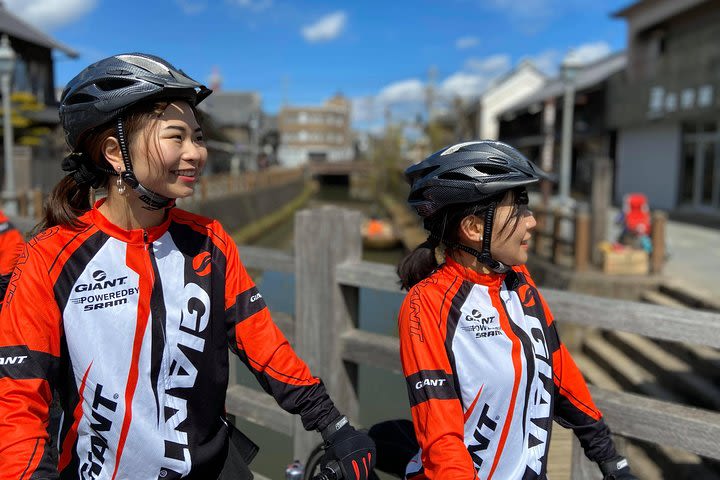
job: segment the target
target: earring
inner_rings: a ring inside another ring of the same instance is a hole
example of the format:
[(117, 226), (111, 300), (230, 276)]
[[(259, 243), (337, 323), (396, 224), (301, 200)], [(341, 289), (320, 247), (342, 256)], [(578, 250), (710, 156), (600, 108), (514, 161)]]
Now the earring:
[(126, 185), (123, 183), (122, 178), (120, 175), (120, 168), (118, 168), (118, 176), (116, 180), (116, 184), (118, 191), (118, 192), (122, 197), (125, 193), (126, 189)]

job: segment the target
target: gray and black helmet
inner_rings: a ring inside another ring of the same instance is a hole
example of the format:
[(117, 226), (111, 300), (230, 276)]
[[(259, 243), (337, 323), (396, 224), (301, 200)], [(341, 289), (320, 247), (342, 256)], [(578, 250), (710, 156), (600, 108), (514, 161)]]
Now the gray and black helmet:
[(486, 200), (495, 198), (509, 190), (527, 186), (549, 176), (512, 147), (502, 142), (485, 140), (457, 144), (443, 149), (434, 153), (422, 161), (408, 168), (404, 173), (411, 188), (408, 201), (423, 219), (429, 217), (448, 205), (481, 203)]
[(184, 99), (194, 106), (206, 98), (212, 91), (190, 77), (163, 59), (152, 55), (139, 53), (119, 54), (101, 60), (87, 67), (69, 82), (62, 93), (59, 113), (67, 142), (71, 149), (76, 150), (83, 135), (92, 129), (112, 121), (134, 105), (147, 100), (162, 99)]
[(443, 230), (445, 222), (437, 222), (438, 215), (448, 215), (448, 206), (475, 205), (484, 206), (484, 234), (480, 251), (460, 243), (445, 244), (449, 247), (457, 248), (473, 255), (492, 270), (502, 273), (508, 271), (508, 267), (493, 258), (491, 254), (491, 242), (495, 208), (506, 192), (520, 189), (519, 201), (528, 202), (524, 188), (543, 179), (550, 179), (549, 175), (542, 171), (514, 148), (502, 142), (485, 140), (460, 143), (434, 153), (419, 163), (408, 168), (404, 173), (410, 186), (408, 202), (424, 220), (424, 224), (430, 232), (429, 243), (436, 246), (444, 236), (442, 231), (436, 231), (439, 224)]
[(65, 134), (66, 141), (73, 153), (63, 161), (63, 170), (70, 172), (78, 183), (87, 183), (97, 186), (101, 183), (102, 174), (116, 175), (117, 173), (88, 163), (87, 152), (83, 152), (81, 143), (86, 135), (94, 129), (114, 122), (126, 170), (121, 174), (122, 178), (146, 205), (147, 209), (155, 210), (173, 205), (174, 201), (148, 189), (139, 183), (134, 173), (124, 130), (123, 115), (132, 107), (142, 102), (166, 100), (185, 100), (194, 107), (213, 92), (163, 59), (152, 55), (139, 53), (129, 53), (111, 56), (88, 66), (68, 83), (62, 94), (59, 113)]

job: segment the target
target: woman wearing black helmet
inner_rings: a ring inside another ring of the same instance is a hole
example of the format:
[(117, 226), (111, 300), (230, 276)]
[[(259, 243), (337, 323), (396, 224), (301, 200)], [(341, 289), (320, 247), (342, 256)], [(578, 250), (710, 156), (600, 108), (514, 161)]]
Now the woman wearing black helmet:
[[(445, 479), (450, 478), (545, 479), (552, 419), (574, 431), (589, 458), (598, 463), (606, 479), (634, 479), (625, 460), (617, 454), (608, 429), (591, 398), (579, 371), (558, 337), (552, 315), (526, 269), (528, 242), (536, 222), (529, 209), (526, 188), (546, 175), (508, 144), (492, 141), (477, 141), (455, 145), (439, 151), (405, 171), (411, 187), (408, 203), (422, 216), (429, 239), (406, 257), (397, 269), (404, 288), (409, 290), (399, 314), (401, 357), (410, 399), (413, 421), (420, 449), (407, 468), (407, 479)], [(438, 266), (434, 250), (443, 244), (445, 261)]]
[[(365, 479), (374, 462), (374, 444), (367, 436), (353, 429), (332, 403), (321, 381), (310, 373), (272, 321), (262, 297), (239, 260), (235, 243), (216, 221), (173, 208), (175, 199), (191, 195), (208, 156), (194, 107), (212, 92), (160, 58), (143, 54), (123, 54), (104, 59), (86, 68), (68, 84), (61, 97), (60, 116), (72, 152), (61, 165), (68, 174), (55, 188), (47, 203), (41, 232), (27, 243), (10, 283), (0, 321), (0, 471), (4, 478), (250, 479), (248, 464), (258, 448), (226, 422), (224, 406), (228, 377), (228, 346), (247, 364), (265, 390), (286, 410), (301, 415), (305, 428), (320, 431), (345, 472), (359, 472), (350, 478)], [(58, 452), (48, 439), (49, 405), (56, 390), (63, 413), (56, 429)], [(108, 197), (90, 205), (90, 190), (103, 186)]]

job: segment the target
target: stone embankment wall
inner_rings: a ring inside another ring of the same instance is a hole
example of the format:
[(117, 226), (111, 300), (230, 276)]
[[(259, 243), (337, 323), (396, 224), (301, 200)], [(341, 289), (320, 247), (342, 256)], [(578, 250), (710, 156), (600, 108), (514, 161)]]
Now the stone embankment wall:
[(181, 205), (181, 208), (206, 216), (218, 219), (227, 231), (232, 232), (239, 230), (275, 212), (294, 200), (303, 192), (306, 182), (302, 177), (283, 185), (274, 185), (258, 188), (254, 190), (235, 193), (228, 193), (224, 196), (219, 198), (210, 198), (204, 201), (195, 202)]

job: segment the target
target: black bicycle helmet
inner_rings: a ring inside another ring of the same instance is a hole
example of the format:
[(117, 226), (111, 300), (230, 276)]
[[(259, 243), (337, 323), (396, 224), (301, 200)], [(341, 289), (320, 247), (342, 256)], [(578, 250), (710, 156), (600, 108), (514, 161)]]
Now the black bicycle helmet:
[[(443, 149), (434, 153), (419, 163), (408, 168), (404, 173), (410, 185), (409, 203), (425, 221), (426, 228), (430, 230), (430, 244), (437, 244), (443, 236), (441, 232), (432, 231), (428, 225), (434, 224), (432, 217), (446, 207), (455, 204), (478, 204), (486, 206), (484, 222), (484, 235), (480, 252), (466, 245), (455, 243), (447, 246), (462, 250), (473, 255), (480, 261), (496, 272), (506, 272), (509, 268), (493, 258), (490, 252), (495, 207), (502, 196), (509, 190), (520, 189), (550, 176), (541, 170), (514, 148), (502, 142), (485, 140), (461, 143)], [(523, 193), (522, 198), (527, 202), (527, 198)]]
[(186, 100), (192, 105), (197, 105), (213, 92), (163, 59), (152, 55), (139, 53), (131, 53), (117, 55), (101, 60), (87, 67), (69, 82), (62, 93), (59, 114), (65, 132), (66, 140), (71, 149), (76, 150), (84, 134), (94, 128), (110, 122), (134, 105), (145, 100), (169, 98)]
[[(59, 113), (68, 145), (79, 159), (64, 162), (63, 169), (71, 172), (79, 169), (86, 172), (76, 178), (97, 184), (97, 179), (93, 177), (92, 168), (82, 163), (89, 161), (81, 150), (81, 143), (85, 135), (93, 129), (114, 121), (125, 167), (122, 177), (150, 210), (164, 208), (173, 204), (173, 200), (152, 191), (141, 185), (134, 174), (125, 135), (122, 115), (131, 107), (141, 102), (166, 99), (171, 100), (183, 99), (195, 107), (213, 92), (163, 59), (152, 55), (139, 53), (129, 53), (112, 56), (90, 65), (68, 83), (62, 94)], [(104, 173), (116, 175), (115, 172), (100, 168)]]
[(408, 168), (404, 173), (411, 188), (408, 201), (421, 217), (428, 218), (444, 207), (453, 204), (479, 203), (513, 189), (533, 184), (544, 178), (549, 179), (549, 175), (542, 171), (514, 148), (502, 142), (485, 140), (457, 144), (435, 152), (424, 160)]

